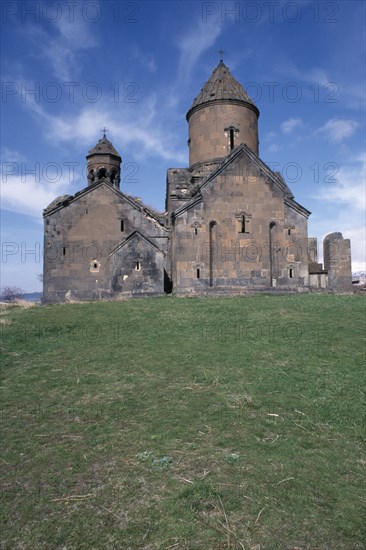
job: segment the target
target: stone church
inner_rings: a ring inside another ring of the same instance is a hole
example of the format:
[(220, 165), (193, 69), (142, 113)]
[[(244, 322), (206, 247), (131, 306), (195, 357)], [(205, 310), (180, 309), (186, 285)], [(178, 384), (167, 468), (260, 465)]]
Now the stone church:
[(279, 172), (272, 171), (259, 157), (258, 121), (259, 110), (222, 60), (193, 102), (186, 115), (189, 129), (189, 168), (171, 168), (167, 171), (165, 213), (157, 212), (120, 189), (121, 157), (105, 134), (87, 155), (88, 185), (73, 196), (65, 195), (54, 200), (44, 211), (44, 302), (58, 302), (72, 298), (82, 300), (172, 293), (178, 295), (243, 294), (258, 292), (293, 292), (319, 290), (342, 292), (351, 290), (351, 266), (350, 241), (338, 233), (329, 234), (323, 241), (324, 265), (318, 263), (316, 238), (308, 238), (307, 224), (310, 212), (296, 201), (293, 194)]

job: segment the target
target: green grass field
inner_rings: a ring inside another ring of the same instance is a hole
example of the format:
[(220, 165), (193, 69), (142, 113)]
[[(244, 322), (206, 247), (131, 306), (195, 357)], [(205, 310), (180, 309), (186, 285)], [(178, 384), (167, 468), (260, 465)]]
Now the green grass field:
[(363, 392), (365, 384), (365, 298), (361, 296), (333, 296), (321, 294), (209, 299), (165, 297), (135, 300), (8, 309), (1, 315), (3, 368), (1, 385), (2, 471), (2, 548), (34, 550), (117, 549), (217, 550), (221, 549), (290, 550), (365, 549), (365, 467), (364, 440), (365, 424)]

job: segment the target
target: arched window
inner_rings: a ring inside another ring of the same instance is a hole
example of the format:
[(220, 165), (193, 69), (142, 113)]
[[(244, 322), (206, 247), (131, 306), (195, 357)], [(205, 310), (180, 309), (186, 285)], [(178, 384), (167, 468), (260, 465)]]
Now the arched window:
[(246, 233), (246, 220), (244, 215), (242, 215), (241, 220), (241, 233)]
[(118, 182), (117, 181), (117, 171), (116, 169), (112, 169), (110, 172), (110, 180), (113, 186), (116, 186)]
[(235, 148), (235, 142), (236, 136), (239, 132), (239, 129), (234, 127), (235, 126), (231, 126), (224, 129), (225, 135), (228, 139), (228, 150), (231, 151)]
[(239, 217), (238, 222), (239, 220), (239, 233), (244, 234), (250, 233), (249, 232), (249, 217), (244, 214), (243, 214)]
[(91, 169), (88, 175), (88, 178), (89, 184), (93, 183), (95, 179), (95, 174), (94, 169)]
[(234, 129), (231, 128), (230, 131), (230, 150), (233, 150), (234, 148)]

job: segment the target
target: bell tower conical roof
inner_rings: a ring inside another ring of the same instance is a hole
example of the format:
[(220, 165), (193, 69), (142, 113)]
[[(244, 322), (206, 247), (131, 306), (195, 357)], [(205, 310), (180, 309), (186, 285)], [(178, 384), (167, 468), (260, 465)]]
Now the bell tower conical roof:
[(219, 101), (227, 100), (235, 102), (242, 102), (253, 108), (259, 116), (259, 110), (249, 96), (241, 84), (234, 78), (229, 69), (221, 59), (219, 64), (213, 71), (209, 79), (204, 84), (200, 92), (193, 102), (187, 114), (187, 120), (195, 109), (208, 103)]
[(115, 149), (113, 145), (107, 138), (105, 134), (103, 136), (98, 142), (88, 153), (87, 158), (93, 155), (100, 154), (108, 154), (113, 155), (120, 158), (120, 156), (116, 149)]

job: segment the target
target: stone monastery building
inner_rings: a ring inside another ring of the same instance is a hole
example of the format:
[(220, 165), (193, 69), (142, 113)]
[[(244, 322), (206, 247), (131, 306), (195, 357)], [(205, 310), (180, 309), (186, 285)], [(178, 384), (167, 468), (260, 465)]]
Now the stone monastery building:
[(72, 298), (86, 300), (98, 298), (173, 293), (178, 295), (243, 294), (261, 291), (292, 292), (322, 289), (336, 292), (351, 290), (351, 268), (350, 241), (343, 238), (341, 233), (333, 233), (324, 238), (324, 267), (318, 263), (316, 238), (308, 238), (307, 222), (310, 212), (296, 201), (293, 194), (279, 173), (272, 171), (259, 157), (258, 123), (259, 111), (243, 88), (221, 60), (190, 107), (186, 116), (189, 128), (189, 168), (168, 168), (166, 186), (166, 212), (157, 213), (137, 199), (120, 190), (121, 157), (105, 134), (87, 156), (88, 185), (73, 196), (65, 195), (54, 200), (44, 211), (44, 302), (56, 302)]

